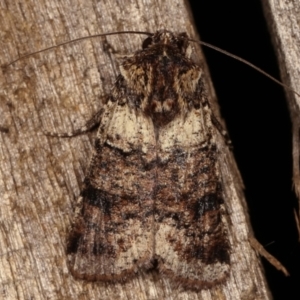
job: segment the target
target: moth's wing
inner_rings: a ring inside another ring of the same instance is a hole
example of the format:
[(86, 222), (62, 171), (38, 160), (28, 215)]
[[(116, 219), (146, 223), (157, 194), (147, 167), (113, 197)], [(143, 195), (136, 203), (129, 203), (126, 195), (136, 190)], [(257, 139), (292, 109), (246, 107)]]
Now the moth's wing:
[(153, 228), (153, 189), (155, 181), (155, 169), (146, 171), (148, 162), (153, 161), (155, 138), (152, 122), (125, 105), (109, 101), (102, 117), (88, 174), (85, 180), (83, 189), (79, 199), (67, 245), (67, 252), (69, 269), (75, 277), (90, 280), (102, 280), (107, 281), (124, 280), (134, 274), (139, 266), (150, 267), (153, 254), (154, 233)]
[(156, 216), (155, 252), (159, 263), (160, 271), (166, 274), (180, 285), (195, 289), (200, 289), (211, 286), (223, 281), (229, 273), (229, 249), (225, 226), (222, 186), (218, 164), (218, 151), (214, 139), (216, 132), (211, 120), (210, 110), (206, 102), (205, 107), (193, 108), (185, 118), (177, 118), (161, 129), (159, 143), (161, 164), (158, 171), (159, 185), (155, 199)]

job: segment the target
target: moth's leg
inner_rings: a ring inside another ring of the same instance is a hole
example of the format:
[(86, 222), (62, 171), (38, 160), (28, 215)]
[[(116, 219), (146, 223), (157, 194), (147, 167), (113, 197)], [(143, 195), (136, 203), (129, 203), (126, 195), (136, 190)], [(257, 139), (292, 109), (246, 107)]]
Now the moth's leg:
[(119, 54), (118, 53), (114, 48), (108, 41), (106, 37), (103, 37), (102, 40), (102, 46), (104, 53), (106, 53), (109, 58), (110, 62), (111, 67), (112, 66), (115, 76), (117, 76), (119, 72), (120, 58)]
[(113, 71), (115, 75), (116, 78), (119, 73), (120, 73), (119, 67), (127, 56), (132, 56), (132, 54), (131, 52), (127, 53), (122, 51), (123, 52), (120, 52), (114, 48), (112, 44), (107, 40), (107, 37), (103, 37), (102, 40), (102, 46), (103, 50), (107, 55), (108, 56), (110, 61), (110, 65), (112, 66)]
[[(95, 127), (100, 124), (102, 114), (104, 110), (102, 107), (96, 114), (92, 116), (92, 118), (85, 123), (85, 125), (78, 129), (74, 130), (70, 132), (62, 132), (58, 133), (45, 130), (43, 130), (43, 132), (46, 136), (59, 137), (72, 137), (78, 135), (83, 134), (91, 130)], [(112, 67), (116, 77), (119, 72), (119, 62), (117, 61), (119, 56), (120, 57), (121, 57), (118, 53), (107, 40), (106, 37), (103, 37), (102, 42), (103, 47), (103, 51), (106, 52), (109, 57), (111, 63), (110, 63)], [(100, 97), (104, 99), (100, 101), (105, 104), (108, 100), (109, 96), (107, 95), (102, 97)]]
[(70, 137), (82, 134), (87, 132), (91, 130), (95, 127), (100, 124), (101, 117), (103, 112), (103, 109), (101, 109), (94, 115), (93, 115), (91, 119), (86, 122), (84, 126), (80, 128), (70, 132), (67, 132), (57, 133), (43, 130), (43, 132), (46, 136), (61, 137)]

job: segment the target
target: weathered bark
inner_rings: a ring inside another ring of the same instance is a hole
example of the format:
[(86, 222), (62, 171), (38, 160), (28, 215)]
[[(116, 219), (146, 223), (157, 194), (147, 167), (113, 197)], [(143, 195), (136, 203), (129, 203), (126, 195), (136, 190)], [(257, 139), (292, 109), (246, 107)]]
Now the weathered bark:
[[(78, 128), (100, 108), (102, 95), (109, 93), (118, 69), (107, 52), (103, 50), (103, 39), (99, 38), (66, 45), (17, 62), (0, 72), (1, 92), (0, 104), (1, 172), (0, 190), (1, 198), (0, 245), (0, 278), (2, 299), (270, 299), (259, 260), (249, 243), (249, 238), (252, 234), (242, 190), (242, 184), (229, 150), (220, 136), (220, 159), (227, 201), (226, 205), (230, 227), (228, 232), (232, 249), (231, 258), (232, 269), (228, 282), (214, 288), (197, 293), (186, 290), (172, 289), (167, 278), (162, 279), (159, 274), (149, 273), (140, 274), (134, 279), (125, 284), (89, 283), (75, 280), (67, 270), (65, 256), (65, 240), (72, 213), (73, 204), (79, 194), (91, 153), (94, 133), (75, 137), (69, 139), (48, 137), (43, 134), (43, 130), (48, 131), (64, 132)], [(65, 1), (1, 1), (0, 26), (2, 46), (0, 50), (0, 64), (6, 64), (25, 54), (80, 37), (104, 32), (128, 30), (145, 30), (153, 32), (162, 28), (178, 32), (186, 31), (191, 37), (196, 37), (191, 17), (185, 2), (178, 0), (152, 1), (109, 1), (75, 0), (69, 3)], [(130, 53), (140, 48), (143, 37), (137, 35), (121, 36), (106, 38), (118, 53)], [(200, 51), (195, 44), (195, 59), (203, 64)], [(216, 102), (210, 81), (211, 102)]]
[[(281, 77), (284, 83), (300, 94), (299, 60), (300, 46), (300, 3), (297, 1), (286, 1), (262, 0), (264, 11), (268, 24), (274, 46), (277, 55), (281, 73)], [(286, 90), (287, 97), (291, 116), (293, 124), (293, 177), (295, 192), (300, 200), (300, 116), (300, 97), (290, 91)]]

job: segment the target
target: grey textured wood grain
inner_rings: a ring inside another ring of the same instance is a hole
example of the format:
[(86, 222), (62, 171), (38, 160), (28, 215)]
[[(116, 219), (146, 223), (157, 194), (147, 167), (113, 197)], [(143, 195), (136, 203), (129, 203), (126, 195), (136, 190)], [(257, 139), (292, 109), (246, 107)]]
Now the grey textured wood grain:
[[(300, 56), (300, 1), (267, 0), (262, 0), (264, 11), (268, 24), (272, 39), (279, 63), (281, 75), (283, 82), (299, 93), (300, 91), (300, 65), (299, 67)], [(299, 149), (300, 145), (300, 136), (299, 132), (300, 128), (300, 97), (294, 93), (289, 91), (286, 91), (290, 111), (293, 124), (293, 177), (295, 190), (299, 199), (300, 197), (300, 153)]]
[[(117, 74), (117, 64), (103, 47), (103, 39), (98, 38), (67, 45), (20, 61), (0, 71), (0, 126), (10, 131), (0, 130), (0, 187), (1, 201), (0, 228), (0, 273), (1, 299), (206, 299), (271, 299), (258, 257), (249, 244), (248, 237), (252, 234), (247, 215), (247, 210), (243, 196), (241, 179), (228, 149), (220, 136), (221, 161), (227, 204), (230, 242), (232, 246), (232, 270), (228, 281), (224, 284), (198, 293), (172, 288), (168, 280), (154, 273), (140, 274), (134, 279), (125, 284), (89, 283), (75, 280), (67, 270), (65, 256), (65, 242), (73, 206), (79, 194), (91, 153), (95, 132), (68, 139), (45, 136), (42, 130), (64, 132), (78, 128), (100, 108), (103, 95), (108, 94)], [(179, 0), (153, 1), (128, 0), (124, 1), (95, 1), (91, 0), (57, 1), (0, 1), (0, 33), (1, 37), (0, 64), (6, 64), (25, 54), (83, 36), (119, 30), (145, 30), (153, 32), (163, 28), (178, 32), (186, 31), (190, 37), (197, 38), (189, 11), (185, 2)], [(117, 52), (127, 54), (140, 48), (143, 37), (136, 35), (127, 36), (121, 35), (106, 38)], [(200, 51), (195, 44), (194, 59), (205, 67)], [(216, 101), (211, 83), (207, 75), (207, 83), (210, 88), (212, 103)], [(214, 105), (217, 116), (219, 109)]]

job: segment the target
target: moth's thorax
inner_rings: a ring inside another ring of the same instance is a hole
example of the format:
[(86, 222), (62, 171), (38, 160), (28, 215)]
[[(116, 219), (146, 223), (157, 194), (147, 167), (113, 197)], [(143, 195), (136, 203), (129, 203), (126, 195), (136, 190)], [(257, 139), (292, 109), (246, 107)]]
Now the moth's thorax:
[(197, 86), (201, 76), (201, 70), (186, 54), (189, 45), (186, 34), (178, 35), (165, 31), (162, 31), (145, 40), (143, 45), (144, 49), (136, 52), (133, 56), (126, 59), (120, 68), (121, 74), (128, 88), (135, 91), (137, 98), (128, 98), (133, 101), (137, 109), (141, 109), (145, 114), (151, 118), (155, 126), (158, 127), (166, 125), (181, 113), (185, 114), (188, 109), (192, 107), (197, 90)]

